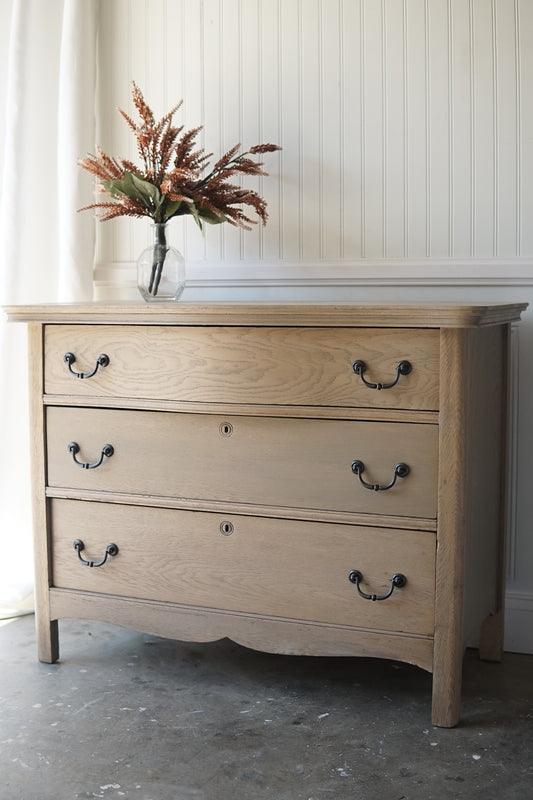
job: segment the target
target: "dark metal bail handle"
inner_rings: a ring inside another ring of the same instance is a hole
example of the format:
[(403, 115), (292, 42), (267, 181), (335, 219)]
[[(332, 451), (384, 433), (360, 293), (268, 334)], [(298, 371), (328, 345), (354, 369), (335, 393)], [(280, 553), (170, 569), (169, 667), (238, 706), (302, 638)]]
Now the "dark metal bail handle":
[(68, 450), (72, 455), (74, 462), (83, 469), (93, 469), (98, 467), (102, 464), (104, 457), (110, 458), (114, 453), (114, 449), (112, 445), (108, 444), (104, 444), (101, 450), (100, 457), (97, 462), (91, 463), (78, 461), (75, 455), (79, 452), (80, 448), (77, 442), (70, 442), (68, 445)]
[(395, 588), (403, 588), (407, 582), (405, 575), (398, 573), (394, 574), (391, 580), (389, 591), (385, 595), (368, 594), (362, 591), (359, 584), (363, 577), (360, 571), (356, 570), (351, 570), (348, 577), (351, 583), (355, 584), (358, 594), (364, 599), (374, 601), (380, 601), (389, 598), (392, 594)]
[(90, 372), (86, 373), (80, 372), (81, 373), (76, 372), (72, 369), (72, 365), (76, 360), (75, 354), (68, 352), (64, 356), (64, 360), (68, 367), (69, 372), (75, 377), (81, 379), (86, 379), (95, 375), (99, 367), (107, 367), (110, 361), (108, 354), (100, 354), (97, 359), (94, 369)]
[(393, 479), (387, 484), (382, 485), (367, 483), (362, 477), (365, 467), (364, 463), (359, 460), (354, 460), (351, 465), (352, 472), (359, 477), (361, 484), (367, 489), (375, 491), (383, 491), (392, 488), (395, 484), (398, 477), (404, 478), (409, 474), (410, 470), (409, 466), (402, 462), (395, 465)]
[(117, 545), (113, 543), (108, 544), (106, 547), (104, 557), (98, 562), (86, 560), (81, 555), (81, 553), (85, 548), (84, 542), (80, 539), (76, 539), (73, 543), (73, 548), (77, 551), (78, 557), (82, 564), (89, 567), (99, 567), (106, 563), (108, 556), (112, 557), (118, 555), (119, 549)]
[(367, 388), (378, 390), (393, 388), (398, 382), (400, 375), (404, 376), (409, 374), (412, 370), (412, 366), (410, 362), (406, 360), (401, 360), (397, 365), (395, 378), (392, 382), (386, 383), (374, 383), (368, 382), (363, 375), (367, 368), (365, 361), (361, 360), (355, 360), (352, 366), (354, 372), (361, 377), (362, 381)]

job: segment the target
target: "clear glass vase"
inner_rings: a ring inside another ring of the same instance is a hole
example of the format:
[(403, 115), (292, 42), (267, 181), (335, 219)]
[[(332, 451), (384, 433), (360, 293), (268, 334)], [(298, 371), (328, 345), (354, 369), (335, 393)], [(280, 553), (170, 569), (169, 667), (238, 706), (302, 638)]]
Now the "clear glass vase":
[(178, 250), (167, 243), (167, 223), (153, 223), (153, 243), (142, 252), (137, 262), (137, 276), (138, 288), (145, 301), (169, 301), (178, 299), (183, 291), (185, 283), (185, 261), (182, 255)]

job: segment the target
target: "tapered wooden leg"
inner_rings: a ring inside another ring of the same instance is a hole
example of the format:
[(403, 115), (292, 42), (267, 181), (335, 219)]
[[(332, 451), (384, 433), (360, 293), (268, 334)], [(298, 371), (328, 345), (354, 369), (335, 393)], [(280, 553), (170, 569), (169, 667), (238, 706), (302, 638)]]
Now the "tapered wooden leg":
[(432, 702), (432, 725), (440, 727), (454, 727), (459, 723), (460, 712), (463, 656), (461, 647), (461, 652), (453, 652), (448, 654), (447, 662), (444, 666), (435, 668), (433, 675)]
[(49, 663), (53, 663), (57, 661), (59, 657), (58, 620), (49, 621), (41, 619), (37, 614), (36, 619), (37, 647), (38, 657), (41, 662)]

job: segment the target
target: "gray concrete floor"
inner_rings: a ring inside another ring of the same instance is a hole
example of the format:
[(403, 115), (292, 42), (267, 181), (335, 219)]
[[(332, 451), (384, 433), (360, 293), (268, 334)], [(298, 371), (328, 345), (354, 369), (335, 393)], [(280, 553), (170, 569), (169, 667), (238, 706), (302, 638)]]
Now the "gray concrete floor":
[(0, 800), (77, 800), (83, 798), (158, 800), (446, 800), (482, 798), (486, 800), (527, 800), (533, 797), (533, 656), (506, 654), (503, 664), (483, 664), (471, 650), (465, 656), (462, 719), (458, 729), (433, 728), (430, 722), (431, 676), (417, 668), (395, 662), (367, 659), (302, 658), (261, 654), (227, 642), (192, 644), (162, 640), (96, 622), (64, 621), (60, 623), (61, 662), (51, 666), (36, 661), (33, 617), (25, 617), (0, 626)]

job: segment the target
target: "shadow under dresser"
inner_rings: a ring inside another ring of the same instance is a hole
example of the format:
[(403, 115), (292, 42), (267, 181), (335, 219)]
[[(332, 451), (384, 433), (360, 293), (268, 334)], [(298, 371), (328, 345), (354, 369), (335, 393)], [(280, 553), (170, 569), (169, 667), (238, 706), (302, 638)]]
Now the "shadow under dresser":
[(325, 303), (214, 303), (8, 306), (8, 317), (29, 325), (38, 651), (40, 660), (51, 663), (59, 657), (57, 620), (68, 617), (98, 619), (155, 635), (207, 642), (226, 637), (249, 647), (274, 653), (392, 658), (414, 664), (433, 673), (432, 724), (449, 727), (458, 723), (464, 646), (479, 647), (481, 657), (498, 660), (502, 653), (509, 335), (526, 304), (367, 304)]

